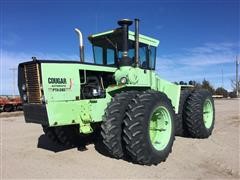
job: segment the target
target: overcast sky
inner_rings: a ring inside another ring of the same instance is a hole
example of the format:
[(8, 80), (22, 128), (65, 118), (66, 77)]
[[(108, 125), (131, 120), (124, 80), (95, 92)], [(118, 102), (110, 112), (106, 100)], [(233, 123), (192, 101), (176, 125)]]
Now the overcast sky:
[(160, 44), (157, 53), (157, 72), (161, 77), (170, 81), (191, 80), (201, 81), (205, 78), (210, 81), (216, 88), (222, 85), (222, 71), (224, 88), (231, 90), (230, 79), (235, 78), (235, 66), (234, 61), (240, 49), (239, 29), (240, 5), (238, 0), (170, 0), (152, 0), (140, 1), (142, 0), (114, 1), (107, 0), (103, 1), (78, 1), (74, 0), (58, 1), (40, 0), (42, 1), (0, 0), (0, 11), (1, 15), (0, 30), (0, 44), (1, 58), (0, 69), (1, 89), (0, 94), (13, 94), (13, 74), (8, 68), (17, 68), (18, 63), (29, 60), (34, 56), (40, 59), (74, 60), (78, 60), (78, 41), (73, 29), (77, 27), (83, 32), (86, 49), (85, 53), (88, 61), (92, 61), (92, 53), (91, 46), (87, 39), (88, 35), (116, 28), (118, 20), (124, 18), (140, 18), (140, 33), (153, 37), (160, 40)]

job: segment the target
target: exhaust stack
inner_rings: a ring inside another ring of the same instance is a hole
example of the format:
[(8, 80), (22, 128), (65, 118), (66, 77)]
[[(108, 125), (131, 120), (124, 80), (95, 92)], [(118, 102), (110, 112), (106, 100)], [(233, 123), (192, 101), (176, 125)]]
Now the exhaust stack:
[(83, 41), (83, 37), (81, 31), (77, 28), (74, 29), (77, 34), (78, 34), (79, 40), (79, 46), (80, 58), (80, 62), (84, 62), (84, 50)]
[(141, 20), (138, 19), (133, 20), (135, 21), (135, 64), (138, 68), (139, 64), (139, 21)]

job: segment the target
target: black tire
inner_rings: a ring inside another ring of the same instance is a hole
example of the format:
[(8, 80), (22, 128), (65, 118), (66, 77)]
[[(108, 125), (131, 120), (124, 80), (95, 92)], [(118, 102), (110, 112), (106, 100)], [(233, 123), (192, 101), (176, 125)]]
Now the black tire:
[(21, 105), (17, 105), (16, 108), (17, 111), (22, 111), (23, 110), (23, 106)]
[[(140, 94), (135, 98), (134, 97), (129, 105), (126, 118), (124, 120), (124, 133), (123, 137), (125, 144), (127, 152), (135, 163), (146, 165), (152, 165), (152, 164), (156, 165), (161, 162), (166, 160), (166, 159), (172, 150), (172, 146), (175, 138), (175, 131), (174, 126), (175, 114), (170, 100), (165, 94), (157, 92), (151, 92), (147, 91), (147, 92)], [(162, 106), (166, 108), (171, 118), (171, 132), (169, 141), (164, 149), (160, 150), (155, 149), (151, 142), (150, 137), (149, 131), (150, 119), (155, 109), (160, 106)]]
[[(210, 92), (206, 90), (194, 90), (188, 98), (186, 104), (186, 106), (184, 110), (184, 118), (187, 128), (190, 137), (195, 138), (206, 138), (210, 136), (214, 127), (215, 115), (214, 101)], [(204, 111), (203, 106), (204, 108), (204, 103), (207, 99), (211, 102), (213, 110), (213, 116), (211, 125), (208, 129), (205, 125), (203, 115), (204, 115)]]
[(3, 109), (4, 112), (12, 112), (14, 110), (14, 106), (10, 104), (6, 104)]
[(60, 143), (64, 146), (71, 147), (75, 147), (79, 145), (79, 126), (77, 125), (68, 125), (66, 126), (58, 126), (54, 128), (55, 132)]
[(51, 127), (43, 126), (42, 125), (43, 131), (48, 138), (55, 144), (59, 145), (63, 145), (62, 144), (59, 140), (55, 132), (55, 127)]
[(186, 89), (187, 90), (181, 90), (179, 106), (179, 110), (175, 117), (176, 117), (175, 124), (175, 135), (178, 136), (188, 136), (188, 134), (184, 119), (183, 114), (183, 109), (184, 109), (186, 105), (186, 101), (189, 96), (191, 93), (191, 91)]
[(123, 157), (124, 155), (124, 150), (122, 140), (122, 135), (123, 119), (125, 118), (126, 114), (126, 110), (128, 105), (130, 101), (137, 93), (137, 91), (130, 91), (128, 92), (122, 92), (118, 94), (115, 95), (112, 99), (105, 111), (105, 115), (104, 115), (102, 124), (101, 125), (101, 129), (102, 143), (104, 148), (109, 156), (113, 157), (118, 159)]

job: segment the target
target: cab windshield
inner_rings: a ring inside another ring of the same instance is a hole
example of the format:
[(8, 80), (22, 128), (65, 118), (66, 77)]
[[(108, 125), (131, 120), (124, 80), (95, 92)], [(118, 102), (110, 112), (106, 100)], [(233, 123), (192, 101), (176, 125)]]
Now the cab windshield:
[[(108, 46), (93, 45), (93, 49), (94, 59), (95, 64), (111, 66), (115, 66), (117, 67), (119, 59), (122, 57), (122, 53), (121, 48), (116, 45)], [(156, 47), (147, 45), (147, 44), (140, 43), (139, 46), (139, 64), (140, 68), (147, 69), (155, 69), (156, 49)], [(134, 62), (134, 51), (135, 53), (134, 45), (134, 41), (132, 41), (128, 40), (130, 41), (129, 44), (128, 56), (132, 59), (132, 62)]]

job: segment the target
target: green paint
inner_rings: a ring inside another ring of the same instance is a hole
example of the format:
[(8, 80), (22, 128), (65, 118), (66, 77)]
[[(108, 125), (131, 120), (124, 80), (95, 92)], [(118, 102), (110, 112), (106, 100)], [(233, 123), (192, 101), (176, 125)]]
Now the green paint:
[(152, 89), (165, 93), (171, 101), (172, 104), (174, 108), (175, 113), (178, 113), (180, 96), (181, 90), (181, 86), (175, 84), (170, 82), (163, 79), (162, 79), (155, 74), (155, 72), (152, 72), (152, 76), (155, 76), (155, 80), (153, 77), (152, 84)]
[(208, 129), (210, 128), (213, 122), (213, 107), (212, 102), (208, 99), (206, 99), (203, 106), (203, 118), (205, 127)]
[[(180, 95), (181, 86), (176, 85), (158, 77), (154, 71), (141, 69), (128, 66), (122, 67), (118, 69), (117, 68), (83, 64), (59, 63), (41, 63), (42, 84), (48, 116), (50, 126), (56, 126), (74, 124), (80, 124), (80, 132), (87, 133), (93, 132), (89, 124), (96, 122), (101, 122), (107, 105), (111, 101), (111, 97), (118, 91), (124, 88), (138, 90), (142, 90), (139, 88), (150, 89), (163, 92), (170, 98), (175, 111), (177, 114)], [(112, 72), (116, 80), (117, 84), (113, 86), (109, 86), (106, 90), (107, 93), (106, 98), (94, 99), (80, 100), (81, 85), (80, 84), (80, 70)], [(49, 83), (49, 78), (56, 78), (65, 79), (65, 84), (55, 84)], [(122, 77), (127, 77), (127, 84), (121, 84), (120, 81)], [(64, 92), (60, 90), (64, 88)]]
[[(142, 43), (150, 45), (156, 47), (159, 45), (159, 40), (153, 38), (140, 34), (139, 35), (139, 42)], [(96, 34), (89, 36), (92, 38), (104, 35), (110, 34), (114, 32), (114, 30), (109, 30), (111, 31), (108, 31)], [(135, 33), (133, 31), (129, 31), (129, 35), (128, 36), (129, 40), (135, 41), (135, 35), (134, 37)]]
[(89, 36), (93, 38), (96, 37), (104, 35), (110, 34), (114, 32), (114, 30), (111, 30), (107, 31), (95, 34)]
[(139, 78), (138, 75), (140, 70), (141, 71), (143, 70), (139, 68), (135, 68), (130, 66), (122, 66), (124, 67), (119, 67), (121, 68), (117, 70), (114, 75), (115, 79), (118, 84), (121, 84), (120, 80), (124, 77), (127, 78), (127, 84), (135, 84), (138, 82)]
[[(79, 71), (84, 70), (104, 72), (115, 72), (116, 68), (82, 64), (58, 63), (42, 63), (41, 66), (42, 82), (42, 86), (44, 94), (48, 116), (50, 126), (56, 126), (74, 124), (80, 124), (80, 128), (81, 132), (86, 133), (93, 132), (89, 123), (102, 121), (102, 117), (104, 113), (105, 108), (107, 107), (107, 103), (111, 101), (111, 96), (107, 93), (106, 98), (102, 99), (79, 100), (80, 96), (80, 75)], [(57, 78), (66, 79), (66, 84), (61, 84), (49, 83), (49, 78)]]
[[(158, 91), (163, 92), (170, 98), (173, 106), (176, 113), (178, 113), (178, 108), (180, 96), (181, 86), (175, 84), (162, 79), (153, 71), (149, 70), (143, 70), (143, 69), (126, 66), (122, 67), (115, 72), (114, 76), (117, 83), (121, 85), (120, 80), (122, 77), (126, 77), (128, 81), (126, 82), (128, 83), (123, 86), (121, 86), (121, 88), (126, 87), (144, 87)], [(113, 90), (112, 88), (108, 91), (115, 90), (116, 90), (116, 86)]]
[(167, 145), (169, 143), (172, 131), (172, 123), (171, 116), (168, 110), (163, 106), (158, 106), (153, 112), (150, 120), (149, 127), (149, 132), (150, 138), (152, 145), (156, 150), (160, 151), (164, 149)]
[[(156, 47), (158, 47), (160, 41), (156, 39), (140, 34), (139, 35), (139, 42), (150, 45)], [(129, 31), (129, 39), (133, 41), (135, 41), (135, 32)]]
[[(91, 131), (90, 123), (102, 121), (102, 117), (107, 106), (107, 103), (111, 101), (111, 96), (107, 93), (107, 97), (103, 99), (80, 100), (76, 101), (65, 101), (49, 102), (46, 104), (49, 122), (50, 127), (51, 126), (57, 126), (73, 124), (80, 124), (80, 128), (81, 132), (88, 133), (92, 132)], [(88, 131), (85, 130), (87, 129)]]
[[(41, 63), (42, 84), (44, 92), (45, 99), (49, 102), (54, 101), (52, 102), (59, 101), (74, 101), (78, 98), (80, 97), (80, 76), (79, 74), (80, 70), (85, 70), (103, 72), (115, 72), (116, 68), (103, 66), (99, 66), (86, 64), (56, 63)], [(66, 84), (52, 84), (48, 82), (50, 78), (65, 78), (66, 80)]]

